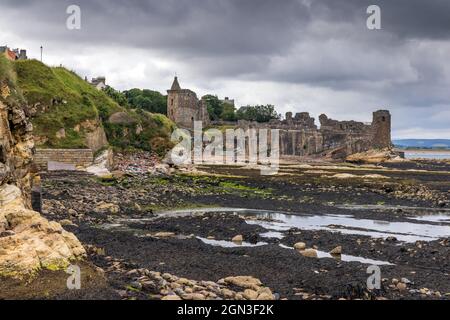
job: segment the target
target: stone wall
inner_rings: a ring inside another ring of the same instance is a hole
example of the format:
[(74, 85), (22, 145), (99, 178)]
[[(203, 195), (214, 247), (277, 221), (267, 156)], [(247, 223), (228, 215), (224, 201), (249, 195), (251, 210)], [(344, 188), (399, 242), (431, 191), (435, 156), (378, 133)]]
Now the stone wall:
[(92, 149), (37, 149), (34, 156), (34, 163), (38, 170), (48, 170), (48, 162), (55, 162), (74, 165), (75, 167), (79, 166), (86, 167), (92, 164), (94, 160), (94, 155)]
[(171, 88), (168, 92), (167, 105), (167, 116), (179, 126), (183, 128), (193, 129), (194, 125), (194, 121), (202, 121), (203, 127), (209, 126), (210, 121), (205, 102), (198, 99), (196, 93), (188, 89), (181, 89), (181, 88), (176, 77)]
[(238, 121), (237, 127), (246, 130), (250, 128), (259, 129), (278, 129), (280, 137), (280, 156), (324, 156), (341, 159), (351, 154), (362, 152), (371, 149), (379, 149), (391, 147), (391, 117), (389, 111), (384, 110), (380, 110), (373, 113), (373, 118), (370, 124), (354, 121), (339, 121), (330, 119), (324, 114), (320, 115), (319, 119), (321, 124), (320, 129), (316, 126), (315, 121), (308, 113), (297, 113), (293, 118), (292, 113), (288, 112), (285, 120), (273, 120), (267, 123), (262, 123), (243, 121)]

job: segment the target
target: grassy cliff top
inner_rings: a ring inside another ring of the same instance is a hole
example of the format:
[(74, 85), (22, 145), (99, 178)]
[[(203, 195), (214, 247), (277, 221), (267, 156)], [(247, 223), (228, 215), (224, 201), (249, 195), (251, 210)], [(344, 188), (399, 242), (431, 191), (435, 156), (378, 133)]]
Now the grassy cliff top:
[[(169, 119), (163, 115), (150, 114), (139, 110), (133, 110), (121, 106), (102, 91), (98, 90), (75, 73), (62, 67), (50, 67), (36, 60), (27, 60), (13, 62), (14, 70), (17, 75), (17, 84), (34, 113), (32, 117), (35, 137), (45, 138), (42, 147), (57, 148), (86, 148), (85, 132), (74, 128), (86, 121), (98, 122), (105, 130), (109, 143), (113, 146), (120, 148), (137, 148), (147, 150), (161, 149), (160, 145), (168, 146), (171, 132), (174, 126)], [(133, 120), (133, 124), (112, 124), (108, 122), (109, 117), (118, 112), (124, 112)], [(57, 132), (64, 128), (66, 137), (57, 137)]]

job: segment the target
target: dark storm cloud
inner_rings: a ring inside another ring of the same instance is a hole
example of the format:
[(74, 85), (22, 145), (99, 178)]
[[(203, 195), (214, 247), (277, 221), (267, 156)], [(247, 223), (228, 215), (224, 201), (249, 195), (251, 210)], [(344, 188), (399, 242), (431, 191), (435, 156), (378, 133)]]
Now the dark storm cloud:
[[(23, 38), (36, 39), (62, 54), (82, 55), (85, 49), (102, 48), (107, 51), (142, 49), (172, 62), (201, 87), (212, 80), (229, 81), (265, 82), (281, 85), (298, 85), (351, 95), (366, 96), (380, 105), (387, 105), (397, 112), (408, 110), (408, 121), (395, 124), (403, 128), (414, 124), (447, 129), (450, 113), (441, 111), (450, 106), (450, 68), (447, 60), (450, 55), (450, 1), (446, 0), (152, 0), (145, 1), (133, 0), (122, 1), (102, 0), (47, 0), (33, 1), (1, 0), (0, 11), (14, 29), (10, 31)], [(65, 28), (67, 5), (78, 4), (82, 11), (82, 30), (70, 31)], [(377, 4), (381, 7), (382, 30), (371, 31), (366, 28), (367, 6)], [(434, 115), (434, 120), (422, 120), (425, 114)], [(330, 93), (330, 105), (335, 100)], [(102, 52), (106, 60), (109, 52)]]
[[(82, 8), (82, 30), (76, 33), (66, 30), (64, 22), (66, 18), (65, 8), (75, 1), (44, 1), (28, 1), (28, 6), (11, 1), (5, 3), (11, 8), (18, 7), (22, 14), (29, 17), (33, 23), (22, 25), (22, 29), (38, 34), (49, 35), (63, 41), (96, 42), (109, 42), (138, 47), (163, 50), (174, 49), (173, 54), (182, 54), (201, 55), (214, 54), (225, 55), (237, 52), (244, 54), (279, 52), (286, 49), (296, 39), (295, 34), (299, 33), (310, 18), (304, 5), (300, 1), (246, 0), (164, 0), (140, 1), (136, 0), (122, 1), (92, 0), (75, 2)], [(34, 28), (36, 24), (44, 28)]]

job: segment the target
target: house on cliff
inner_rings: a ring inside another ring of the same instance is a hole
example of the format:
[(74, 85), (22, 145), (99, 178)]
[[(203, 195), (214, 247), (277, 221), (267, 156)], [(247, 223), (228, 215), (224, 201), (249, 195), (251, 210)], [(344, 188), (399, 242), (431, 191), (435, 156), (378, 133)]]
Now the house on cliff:
[(4, 54), (8, 60), (12, 61), (21, 60), (26, 60), (28, 59), (26, 50), (22, 49), (15, 49), (13, 50), (11, 49), (7, 46), (0, 46), (0, 54)]

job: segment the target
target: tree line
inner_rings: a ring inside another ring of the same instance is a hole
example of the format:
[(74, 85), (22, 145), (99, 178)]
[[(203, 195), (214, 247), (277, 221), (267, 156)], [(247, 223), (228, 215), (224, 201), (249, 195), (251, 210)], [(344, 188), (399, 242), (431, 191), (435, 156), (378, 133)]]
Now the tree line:
[[(273, 119), (280, 119), (281, 115), (277, 113), (274, 106), (269, 104), (265, 105), (243, 106), (238, 109), (231, 103), (221, 100), (215, 95), (208, 94), (201, 98), (206, 104), (209, 116), (212, 121), (233, 121), (242, 120), (262, 122), (268, 122)], [(135, 109), (140, 109), (154, 113), (167, 114), (167, 96), (163, 95), (159, 92), (146, 89), (138, 89), (136, 88), (122, 92), (108, 86), (103, 91), (121, 106), (128, 107)]]

